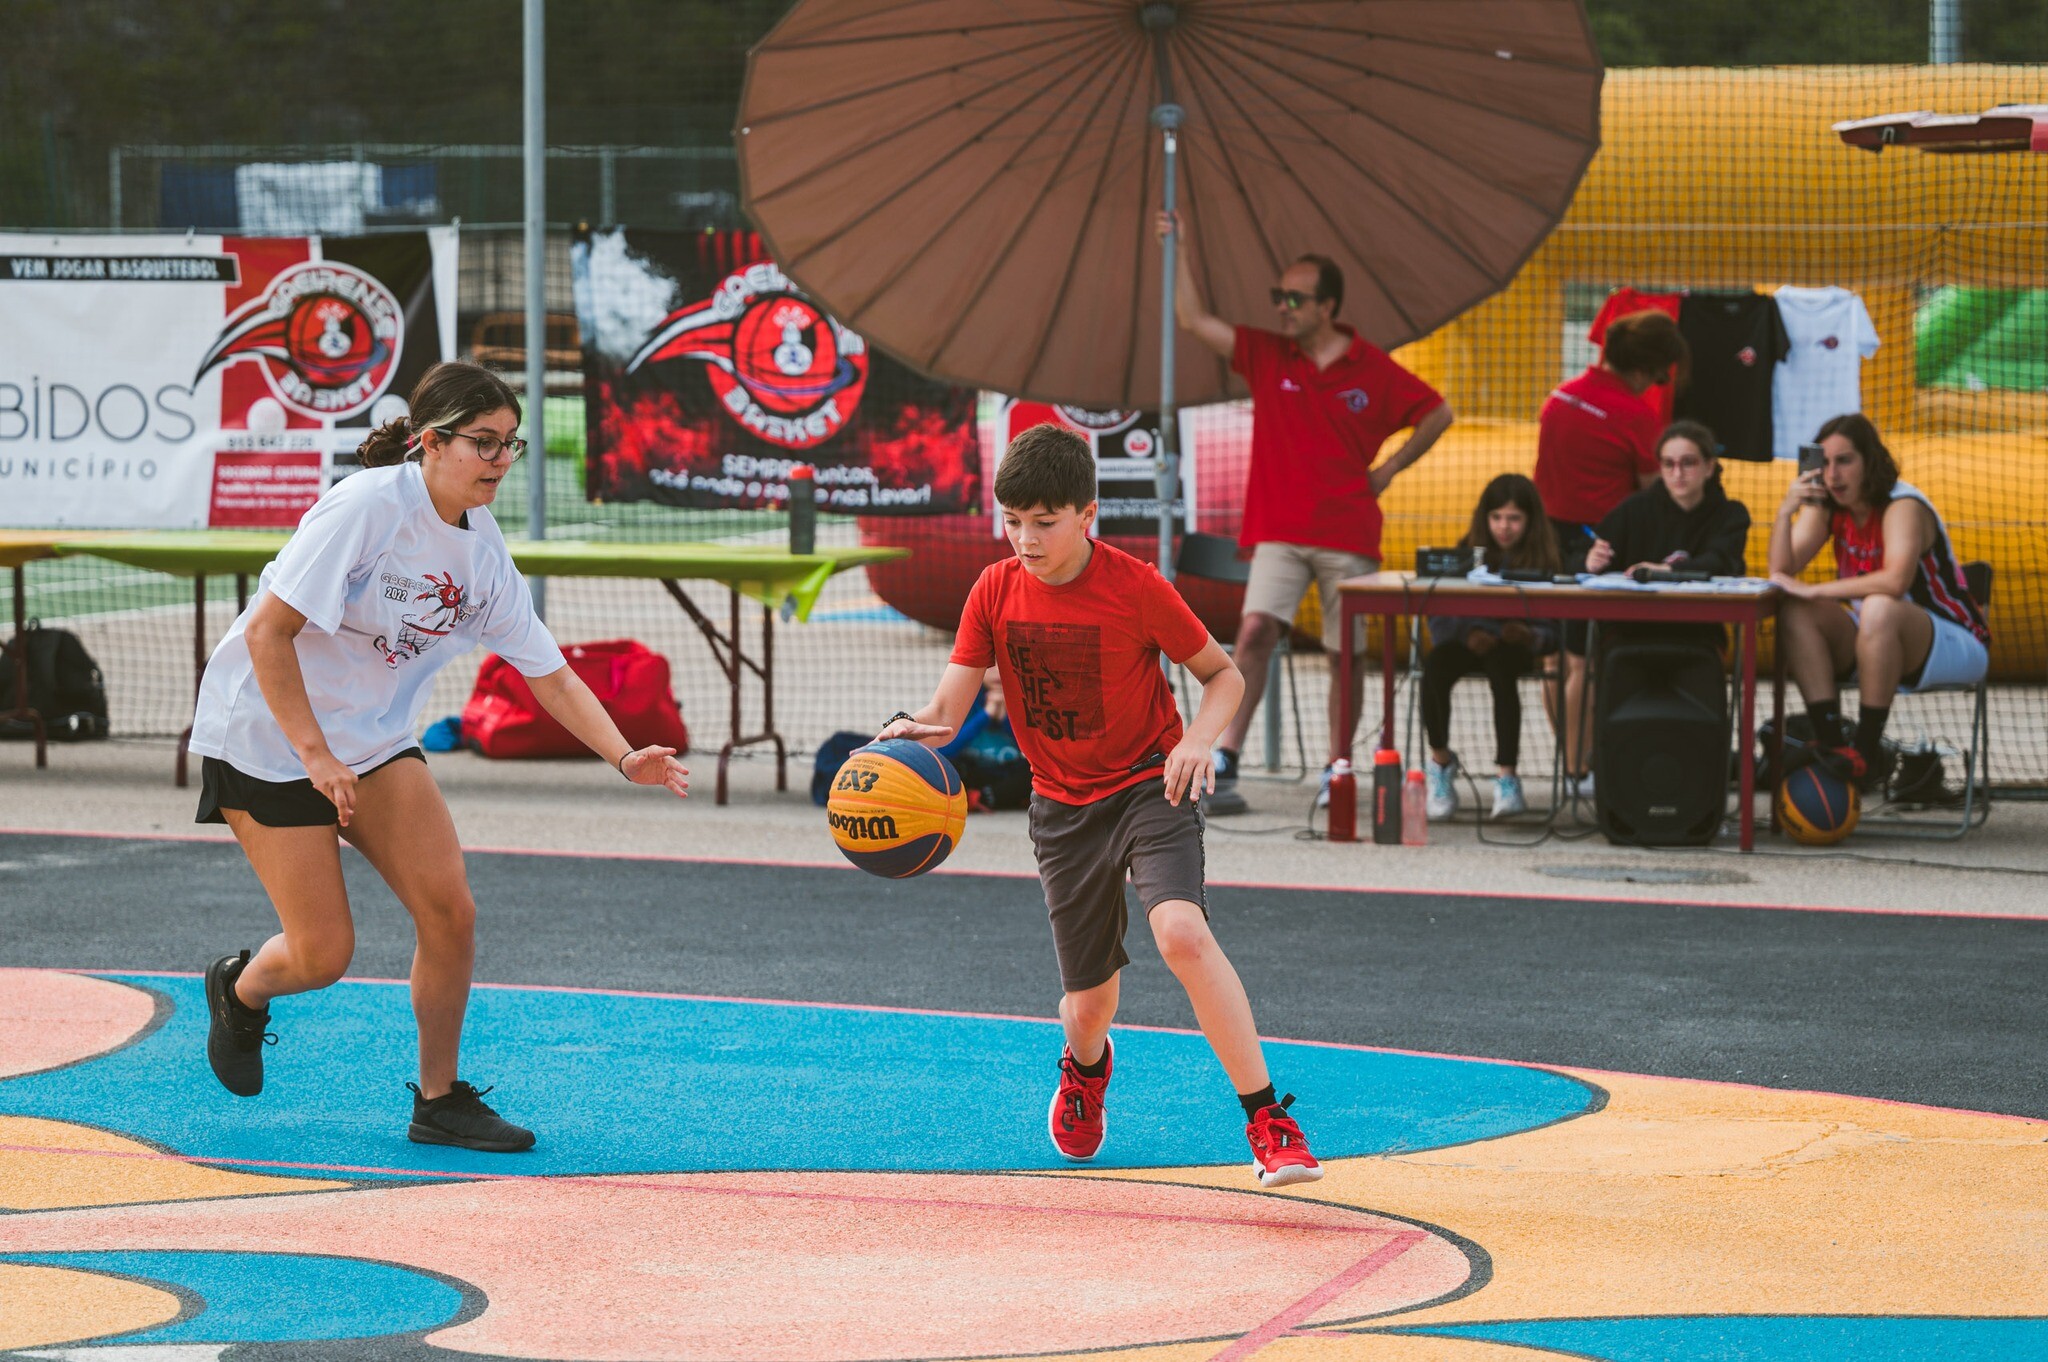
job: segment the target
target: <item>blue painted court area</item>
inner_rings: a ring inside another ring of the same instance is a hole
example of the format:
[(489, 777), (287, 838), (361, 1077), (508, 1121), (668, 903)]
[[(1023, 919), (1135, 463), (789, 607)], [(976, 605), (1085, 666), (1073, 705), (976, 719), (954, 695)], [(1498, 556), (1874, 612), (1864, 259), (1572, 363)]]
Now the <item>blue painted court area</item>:
[(186, 1251), (10, 1254), (0, 1261), (73, 1269), (136, 1280), (170, 1289), (202, 1304), (196, 1313), (160, 1327), (107, 1340), (124, 1345), (304, 1341), (370, 1338), (440, 1327), (462, 1310), (463, 1294), (444, 1283), (407, 1269), (350, 1259), (291, 1255)]
[(1386, 1330), (1391, 1333), (1484, 1340), (1610, 1362), (1880, 1362), (1923, 1359), (1945, 1362), (2004, 1362), (2048, 1358), (2048, 1319), (1831, 1316), (1671, 1316), (1659, 1317), (1514, 1321)]
[[(465, 1032), (465, 1078), (497, 1087), (492, 1104), (541, 1136), (530, 1155), (488, 1155), (406, 1142), (415, 1035), (405, 986), (353, 982), (273, 1004), (278, 1045), (266, 1051), (266, 1089), (257, 1099), (235, 1099), (216, 1084), (203, 1057), (206, 1017), (199, 978), (104, 976), (168, 995), (175, 1013), (145, 1040), (91, 1062), (0, 1083), (0, 1111), (110, 1128), (179, 1152), (221, 1158), (387, 1169), (544, 1174), (740, 1170), (974, 1171), (1063, 1168), (1044, 1131), (1062, 1041), (1056, 1023), (847, 1008), (497, 988), (475, 991)], [(1579, 1115), (1595, 1098), (1585, 1085), (1556, 1074), (1514, 1065), (1273, 1042), (1268, 1063), (1325, 1158), (1411, 1151), (1497, 1137)], [(1244, 1162), (1243, 1122), (1225, 1076), (1199, 1034), (1119, 1030), (1110, 1141), (1098, 1166), (1166, 1167)]]

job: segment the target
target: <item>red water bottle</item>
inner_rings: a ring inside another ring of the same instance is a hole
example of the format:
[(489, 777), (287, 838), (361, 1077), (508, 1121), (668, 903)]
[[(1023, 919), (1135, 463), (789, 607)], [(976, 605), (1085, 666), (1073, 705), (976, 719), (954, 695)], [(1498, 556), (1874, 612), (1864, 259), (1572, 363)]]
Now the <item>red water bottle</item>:
[(1340, 757), (1332, 763), (1329, 782), (1327, 814), (1328, 818), (1328, 840), (1335, 842), (1352, 842), (1356, 840), (1356, 781), (1350, 762)]
[(1393, 748), (1381, 748), (1374, 753), (1373, 798), (1373, 841), (1379, 845), (1399, 845), (1402, 837), (1402, 795), (1403, 779), (1400, 753)]
[(1426, 780), (1423, 771), (1412, 768), (1407, 774), (1403, 792), (1402, 823), (1402, 844), (1410, 846), (1428, 845)]

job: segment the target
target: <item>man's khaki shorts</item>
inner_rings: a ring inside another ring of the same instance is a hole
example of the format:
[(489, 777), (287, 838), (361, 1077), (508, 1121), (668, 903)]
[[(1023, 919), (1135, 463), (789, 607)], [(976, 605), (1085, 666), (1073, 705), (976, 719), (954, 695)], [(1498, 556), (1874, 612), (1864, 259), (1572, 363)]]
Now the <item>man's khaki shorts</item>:
[[(1363, 555), (1332, 549), (1265, 541), (1255, 546), (1243, 606), (1244, 613), (1264, 613), (1290, 625), (1311, 582), (1318, 586), (1321, 609), (1323, 645), (1334, 656), (1338, 646), (1339, 598), (1336, 584), (1347, 578), (1377, 572), (1380, 563)], [(1362, 616), (1354, 622), (1353, 653), (1365, 651), (1365, 621)]]

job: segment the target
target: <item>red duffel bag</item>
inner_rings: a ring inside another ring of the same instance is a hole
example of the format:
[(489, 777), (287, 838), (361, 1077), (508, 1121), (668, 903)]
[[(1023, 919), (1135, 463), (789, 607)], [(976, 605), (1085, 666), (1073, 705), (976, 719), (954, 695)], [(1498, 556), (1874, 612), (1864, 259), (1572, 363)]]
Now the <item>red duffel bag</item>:
[[(583, 643), (563, 649), (569, 666), (586, 683), (635, 748), (659, 744), (687, 752), (688, 733), (672, 691), (668, 659), (632, 639)], [(486, 656), (462, 716), (463, 743), (489, 758), (571, 757), (585, 754), (590, 750), (542, 708), (527, 681), (511, 664), (495, 654)]]

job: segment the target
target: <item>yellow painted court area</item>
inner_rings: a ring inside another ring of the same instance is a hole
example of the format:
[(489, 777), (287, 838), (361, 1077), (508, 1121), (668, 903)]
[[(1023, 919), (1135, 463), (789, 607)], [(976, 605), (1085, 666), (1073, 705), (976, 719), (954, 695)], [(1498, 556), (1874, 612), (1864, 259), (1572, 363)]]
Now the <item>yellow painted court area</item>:
[[(181, 1304), (174, 1295), (150, 1286), (72, 1270), (0, 1263), (0, 1350), (39, 1348), (151, 1327), (177, 1318)], [(7, 1186), (7, 1175), (0, 1171), (0, 1187)]]

